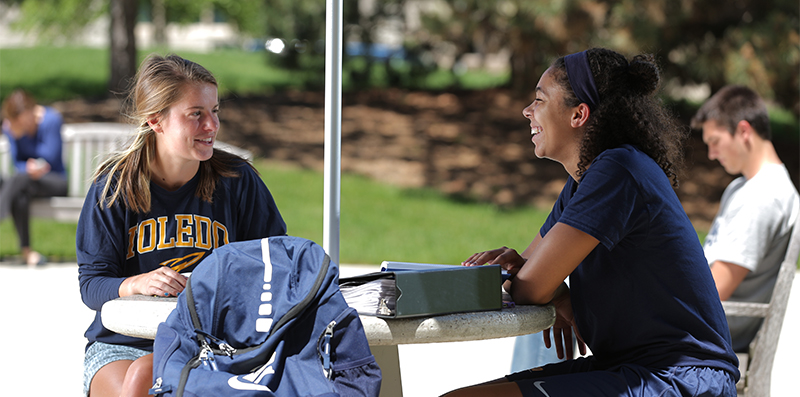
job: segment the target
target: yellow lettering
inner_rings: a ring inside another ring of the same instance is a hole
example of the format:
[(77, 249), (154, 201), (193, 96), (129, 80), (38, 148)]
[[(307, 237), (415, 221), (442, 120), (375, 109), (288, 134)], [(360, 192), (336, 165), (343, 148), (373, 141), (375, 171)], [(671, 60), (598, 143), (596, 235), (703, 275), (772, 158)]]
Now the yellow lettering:
[(214, 221), (213, 224), (214, 232), (213, 230), (214, 240), (214, 248), (218, 248), (218, 247), (229, 243), (228, 238), (228, 232), (225, 226), (218, 221)]
[[(125, 259), (133, 258), (136, 253), (142, 254), (158, 250), (164, 250), (178, 247), (183, 248), (196, 248), (204, 250), (210, 250), (229, 243), (229, 234), (225, 225), (208, 217), (200, 215), (182, 214), (175, 215), (176, 229), (174, 236), (168, 231), (170, 221), (168, 216), (163, 216), (142, 221), (136, 226), (132, 227), (128, 230), (128, 245)], [(191, 266), (194, 262), (184, 265), (179, 265), (180, 269)], [(179, 258), (181, 262), (189, 261), (190, 257)], [(168, 266), (175, 268), (175, 263)]]
[(158, 218), (159, 230), (160, 234), (159, 236), (157, 249), (160, 250), (175, 247), (175, 238), (171, 236), (168, 242), (166, 241), (167, 237), (167, 225), (168, 217), (164, 216)]
[(134, 246), (136, 242), (136, 232), (137, 228), (138, 227), (134, 226), (128, 230), (128, 245), (127, 250), (126, 259), (130, 259), (133, 258), (134, 254)]
[(141, 254), (149, 252), (154, 250), (156, 246), (156, 237), (155, 233), (156, 229), (156, 224), (155, 220), (151, 218), (140, 223), (138, 233), (138, 253)]
[(193, 247), (194, 243), (194, 239), (192, 235), (193, 229), (193, 219), (192, 215), (175, 215), (175, 219), (176, 219), (178, 223), (177, 228), (177, 240), (176, 247)]
[(210, 218), (197, 215), (194, 216), (195, 221), (196, 239), (195, 247), (198, 248), (207, 250), (212, 248), (213, 243), (212, 238), (212, 222)]

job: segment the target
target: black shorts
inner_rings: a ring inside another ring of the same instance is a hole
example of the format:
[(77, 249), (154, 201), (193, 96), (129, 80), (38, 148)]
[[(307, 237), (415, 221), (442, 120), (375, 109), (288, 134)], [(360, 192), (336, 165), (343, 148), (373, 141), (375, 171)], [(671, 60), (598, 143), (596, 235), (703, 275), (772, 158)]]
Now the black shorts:
[(576, 359), (519, 372), (506, 376), (508, 380), (516, 383), (525, 397), (546, 397), (569, 396), (573, 397), (592, 396), (655, 396), (659, 397), (674, 396), (711, 396), (736, 397), (736, 389), (733, 375), (726, 371), (720, 369), (705, 367), (678, 366), (661, 369), (653, 369), (633, 364), (622, 365), (608, 370), (592, 370), (593, 362), (589, 357)]

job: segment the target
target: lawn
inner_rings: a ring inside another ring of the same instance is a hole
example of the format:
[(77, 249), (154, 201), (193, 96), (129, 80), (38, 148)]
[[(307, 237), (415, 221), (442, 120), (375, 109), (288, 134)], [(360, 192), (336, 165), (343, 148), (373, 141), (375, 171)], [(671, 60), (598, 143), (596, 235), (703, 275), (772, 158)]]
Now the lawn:
[[(547, 212), (528, 207), (511, 210), (502, 210), (489, 204), (463, 202), (450, 199), (435, 191), (420, 189), (405, 189), (378, 183), (360, 176), (342, 175), (342, 190), (340, 237), (340, 259), (341, 263), (378, 264), (384, 260), (414, 261), (456, 264), (475, 252), (505, 245), (523, 250), (533, 237), (546, 216)], [(307, 238), (322, 244), (323, 177), (321, 172), (300, 169), (257, 160), (257, 167), (272, 193), (287, 224), (289, 234)], [(32, 247), (56, 261), (73, 261), (75, 257), (74, 236), (78, 225), (35, 219), (32, 225)], [(18, 243), (11, 219), (0, 222), (0, 258), (16, 255)]]
[[(0, 99), (4, 98), (14, 89), (19, 87), (28, 90), (42, 103), (83, 97), (94, 98), (107, 96), (110, 57), (108, 50), (82, 47), (32, 47), (28, 48), (5, 48), (0, 51)], [(213, 73), (219, 82), (221, 98), (233, 95), (265, 94), (290, 89), (304, 89), (310, 85), (320, 89), (324, 70), (320, 63), (318, 74), (314, 68), (309, 70), (287, 69), (276, 66), (274, 60), (269, 58), (265, 52), (252, 52), (235, 49), (222, 49), (207, 53), (183, 51), (173, 51), (181, 56), (201, 64)], [(458, 75), (442, 70), (416, 81), (412, 86), (424, 89), (446, 89), (450, 87), (459, 87), (465, 89), (481, 89), (502, 85), (509, 79), (508, 73), (498, 75), (479, 71), (472, 71)], [(348, 70), (364, 67), (365, 63), (358, 59), (350, 59), (343, 67), (342, 85), (345, 91), (354, 88)], [(380, 88), (388, 85), (385, 65), (374, 64), (370, 82), (372, 86)], [(145, 49), (138, 52), (139, 63), (150, 53), (169, 54), (168, 50)], [(410, 80), (411, 76), (403, 75), (402, 81)], [(402, 67), (399, 73), (404, 73)]]
[[(107, 81), (109, 77), (109, 55), (108, 50), (77, 47), (31, 47), (31, 48), (0, 49), (0, 98), (5, 98), (14, 88), (21, 87), (27, 90), (43, 103), (81, 97), (89, 98), (102, 97), (107, 94)], [(236, 50), (222, 50), (211, 53), (198, 53), (182, 52), (178, 54), (203, 65), (214, 73), (220, 84), (220, 95), (262, 93), (294, 86), (298, 88), (302, 86), (293, 72), (270, 66), (265, 60), (263, 53), (247, 52)], [(138, 54), (140, 62), (149, 54), (155, 52), (166, 56), (167, 51), (142, 50)]]

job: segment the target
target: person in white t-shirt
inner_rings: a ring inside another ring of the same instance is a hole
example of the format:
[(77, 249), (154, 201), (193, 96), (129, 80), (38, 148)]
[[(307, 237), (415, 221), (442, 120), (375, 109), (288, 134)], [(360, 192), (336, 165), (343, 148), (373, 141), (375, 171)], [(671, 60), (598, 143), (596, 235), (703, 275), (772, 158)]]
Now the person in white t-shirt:
[[(720, 207), (704, 244), (704, 252), (710, 266), (721, 300), (767, 303), (771, 297), (781, 263), (789, 243), (792, 227), (800, 213), (800, 200), (786, 168), (778, 156), (771, 141), (771, 132), (767, 110), (763, 100), (751, 89), (741, 86), (726, 86), (720, 90), (702, 106), (692, 120), (692, 128), (702, 129), (703, 139), (708, 146), (708, 158), (719, 162), (730, 175), (742, 175), (731, 182), (722, 195)], [(762, 322), (761, 318), (743, 317), (728, 317), (734, 351), (746, 352)]]

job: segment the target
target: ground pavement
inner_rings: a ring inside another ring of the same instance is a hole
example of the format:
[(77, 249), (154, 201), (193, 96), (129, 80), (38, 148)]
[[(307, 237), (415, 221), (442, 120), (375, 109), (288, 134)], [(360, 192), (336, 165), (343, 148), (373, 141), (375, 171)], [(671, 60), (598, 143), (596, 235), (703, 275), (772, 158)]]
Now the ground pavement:
[[(0, 261), (0, 279), (4, 281), (4, 287), (0, 291), (0, 339), (6, 347), (0, 366), (0, 394), (10, 396), (53, 396), (76, 397), (81, 396), (83, 351), (85, 343), (83, 333), (95, 314), (80, 301), (76, 264), (52, 264), (33, 269)], [(486, 341), (433, 344), (405, 345), (399, 347), (404, 394), (407, 397), (437, 396), (455, 388), (504, 376), (509, 371), (513, 342), (513, 337)], [(772, 376), (772, 396), (789, 396), (796, 392), (794, 379), (800, 372), (800, 362), (794, 357), (800, 350), (800, 340), (791, 336), (800, 335), (800, 281), (794, 283)], [(375, 270), (375, 267), (344, 266), (341, 273), (346, 276)]]

